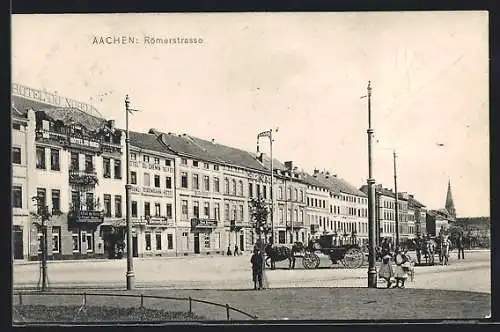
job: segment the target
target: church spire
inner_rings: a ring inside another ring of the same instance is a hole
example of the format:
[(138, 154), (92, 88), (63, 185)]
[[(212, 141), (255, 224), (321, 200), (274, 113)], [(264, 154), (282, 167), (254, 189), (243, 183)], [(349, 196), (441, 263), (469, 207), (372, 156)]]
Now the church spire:
[(455, 209), (451, 191), (451, 184), (449, 179), (447, 192), (446, 199), (445, 208), (448, 212), (453, 218), (456, 218), (456, 211)]

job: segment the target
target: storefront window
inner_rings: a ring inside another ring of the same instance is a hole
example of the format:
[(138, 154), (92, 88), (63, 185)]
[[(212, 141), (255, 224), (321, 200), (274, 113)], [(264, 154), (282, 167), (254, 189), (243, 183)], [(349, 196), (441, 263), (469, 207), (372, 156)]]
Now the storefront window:
[(145, 240), (146, 246), (145, 250), (147, 251), (151, 251), (151, 235), (150, 233), (146, 233), (145, 236)]
[(206, 234), (204, 234), (204, 247), (207, 249), (211, 248), (210, 247), (210, 234), (208, 233)]
[(73, 232), (72, 236), (73, 252), (79, 252), (79, 236), (78, 232)]
[(94, 239), (93, 232), (91, 233), (87, 233), (86, 236), (87, 248), (87, 252), (93, 252), (94, 250)]
[(156, 249), (157, 251), (162, 250), (161, 235), (161, 233), (157, 233), (155, 234), (156, 236)]
[(59, 253), (60, 251), (60, 227), (52, 227), (52, 249), (53, 253)]
[(173, 235), (171, 234), (167, 234), (167, 249), (171, 250), (172, 248), (173, 250)]

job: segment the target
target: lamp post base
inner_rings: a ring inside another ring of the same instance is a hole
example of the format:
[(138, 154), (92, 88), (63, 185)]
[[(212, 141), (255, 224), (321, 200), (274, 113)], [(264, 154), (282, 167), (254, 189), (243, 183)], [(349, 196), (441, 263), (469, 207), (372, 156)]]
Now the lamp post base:
[(134, 272), (127, 272), (126, 274), (127, 290), (131, 290), (135, 288), (135, 276)]
[(376, 269), (369, 269), (368, 272), (368, 288), (377, 288), (377, 273)]

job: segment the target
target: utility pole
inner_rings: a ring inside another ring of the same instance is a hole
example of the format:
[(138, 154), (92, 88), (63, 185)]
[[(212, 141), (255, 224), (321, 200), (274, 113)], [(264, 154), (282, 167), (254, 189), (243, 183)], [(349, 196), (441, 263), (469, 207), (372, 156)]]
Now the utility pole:
[(396, 244), (395, 242), (396, 247), (399, 246), (399, 215), (398, 198), (397, 181), (396, 160), (397, 154), (396, 156), (396, 152), (394, 149), (393, 155), (394, 175), (394, 180), (395, 200), (395, 218), (396, 238)]
[(367, 181), (368, 187), (368, 215), (369, 237), (369, 256), (368, 279), (368, 288), (377, 288), (377, 273), (375, 263), (376, 265), (376, 243), (375, 202), (375, 187), (374, 189), (375, 180), (372, 173), (372, 139), (374, 131), (372, 128), (371, 115), (371, 94), (372, 90), (370, 80), (367, 87), (368, 107), (368, 127), (367, 131), (368, 137), (368, 177)]
[(269, 130), (270, 146), (271, 170), (271, 189), (270, 187), (271, 204), (271, 245), (274, 245), (274, 239), (275, 241), (274, 234), (274, 199), (273, 190), (274, 174), (273, 153), (273, 149), (272, 151), (273, 144), (274, 138), (273, 140), (272, 134), (273, 130), (271, 129)]
[(126, 191), (126, 217), (127, 239), (127, 269), (126, 278), (127, 290), (132, 290), (135, 286), (135, 276), (133, 266), (133, 252), (132, 247), (133, 243), (132, 234), (132, 228), (130, 216), (131, 216), (131, 210), (130, 197), (131, 193), (129, 155), (129, 146), (130, 142), (129, 133), (129, 114), (133, 110), (130, 110), (129, 105), (129, 98), (126, 94), (125, 102), (126, 124), (126, 183), (125, 187)]

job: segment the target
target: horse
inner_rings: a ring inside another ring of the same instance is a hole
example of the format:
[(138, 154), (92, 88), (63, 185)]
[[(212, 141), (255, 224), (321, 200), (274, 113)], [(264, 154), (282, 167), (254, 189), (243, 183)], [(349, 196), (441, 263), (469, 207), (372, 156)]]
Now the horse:
[(268, 243), (265, 248), (266, 257), (265, 259), (265, 263), (267, 267), (271, 266), (271, 269), (275, 269), (275, 262), (282, 261), (288, 259), (289, 261), (289, 269), (295, 269), (295, 260), (296, 262), (295, 254), (304, 250), (304, 245), (300, 242), (295, 242), (291, 248), (286, 246), (273, 246)]

